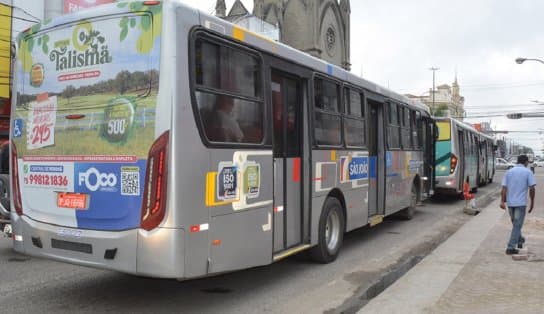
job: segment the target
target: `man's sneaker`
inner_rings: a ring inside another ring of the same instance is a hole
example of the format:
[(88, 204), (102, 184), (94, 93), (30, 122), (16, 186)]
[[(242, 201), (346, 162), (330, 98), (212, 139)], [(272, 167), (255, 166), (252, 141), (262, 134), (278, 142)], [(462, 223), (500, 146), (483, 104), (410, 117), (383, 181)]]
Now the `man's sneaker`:
[(508, 248), (507, 250), (506, 248), (506, 253), (507, 255), (511, 255), (518, 254), (519, 252), (519, 250), (517, 249), (512, 248)]
[(522, 249), (523, 247), (523, 243), (518, 243), (517, 247), (518, 249)]

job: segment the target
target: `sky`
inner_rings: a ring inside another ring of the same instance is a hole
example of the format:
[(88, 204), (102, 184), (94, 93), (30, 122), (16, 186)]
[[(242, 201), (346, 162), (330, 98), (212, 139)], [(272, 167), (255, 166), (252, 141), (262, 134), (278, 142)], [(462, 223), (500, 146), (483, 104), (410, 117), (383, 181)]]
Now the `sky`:
[[(403, 94), (424, 95), (432, 86), (432, 72), (429, 67), (437, 67), (435, 85), (451, 84), (457, 74), (461, 95), (465, 97), (465, 109), (468, 122), (489, 121), (495, 130), (508, 131), (536, 131), (532, 133), (512, 133), (497, 135), (530, 147), (539, 152), (544, 148), (544, 136), (536, 132), (540, 128), (544, 129), (544, 118), (525, 118), (518, 120), (510, 120), (505, 117), (489, 117), (510, 112), (544, 112), (544, 63), (527, 61), (519, 66), (514, 60), (518, 57), (544, 59), (544, 1), (538, 0), (447, 0), (358, 0), (351, 2), (351, 54), (352, 72), (374, 82)], [(182, 0), (187, 4), (209, 13), (214, 12), (215, 0)], [(243, 0), (244, 5), (251, 11), (253, 7), (253, 0)], [(226, 1), (228, 11), (234, 1)]]

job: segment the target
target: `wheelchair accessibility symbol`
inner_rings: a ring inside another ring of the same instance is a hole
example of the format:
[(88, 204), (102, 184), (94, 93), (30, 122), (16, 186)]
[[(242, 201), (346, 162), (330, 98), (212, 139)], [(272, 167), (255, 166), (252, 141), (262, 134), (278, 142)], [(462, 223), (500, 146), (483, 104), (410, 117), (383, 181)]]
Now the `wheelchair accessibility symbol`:
[(23, 119), (16, 119), (14, 120), (13, 131), (13, 137), (17, 138), (22, 136), (23, 123)]

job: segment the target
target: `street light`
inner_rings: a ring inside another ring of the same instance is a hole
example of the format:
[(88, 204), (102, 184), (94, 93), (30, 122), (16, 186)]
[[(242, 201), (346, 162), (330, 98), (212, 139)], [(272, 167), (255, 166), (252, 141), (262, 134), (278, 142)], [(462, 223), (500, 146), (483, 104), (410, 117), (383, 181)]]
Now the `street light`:
[(515, 59), (515, 61), (517, 64), (521, 64), (525, 62), (526, 61), (536, 61), (544, 64), (544, 61), (540, 59), (532, 58), (525, 58), (519, 57)]

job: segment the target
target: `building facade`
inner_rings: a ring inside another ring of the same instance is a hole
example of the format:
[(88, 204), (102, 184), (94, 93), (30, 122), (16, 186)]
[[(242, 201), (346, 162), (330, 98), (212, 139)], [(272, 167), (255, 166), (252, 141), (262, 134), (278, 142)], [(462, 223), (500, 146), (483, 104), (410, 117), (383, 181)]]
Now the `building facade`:
[[(236, 0), (228, 14), (226, 14), (226, 8), (224, 0), (216, 0), (216, 15), (244, 27), (267, 36), (326, 61), (349, 70), (351, 66), (350, 61), (350, 16), (351, 10), (349, 0), (254, 0), (254, 8), (252, 14), (247, 10), (240, 0)], [(275, 32), (271, 31), (271, 27), (277, 28), (277, 39)]]
[(431, 87), (427, 95), (418, 96), (407, 94), (406, 96), (410, 98), (419, 100), (426, 104), (430, 108), (433, 115), (440, 117), (450, 117), (463, 120), (464, 114), (464, 106), (465, 98), (460, 93), (460, 89), (456, 76), (455, 79), (451, 86), (447, 84), (444, 84), (437, 86), (434, 92), (434, 104), (433, 101), (433, 91)]

